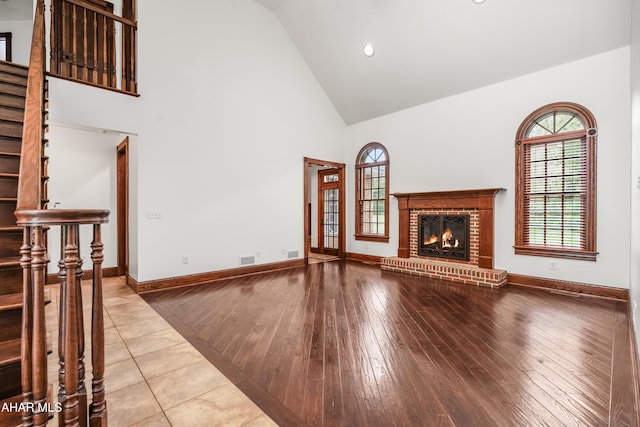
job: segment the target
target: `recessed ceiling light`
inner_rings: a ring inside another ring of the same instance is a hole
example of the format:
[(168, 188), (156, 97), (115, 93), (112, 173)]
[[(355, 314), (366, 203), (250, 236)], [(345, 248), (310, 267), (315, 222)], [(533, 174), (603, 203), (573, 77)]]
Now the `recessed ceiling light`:
[(375, 50), (372, 44), (370, 43), (368, 43), (364, 45), (363, 50), (363, 54), (368, 57), (372, 57), (375, 53)]
[(472, 0), (473, 2), (473, 3), (477, 4), (481, 4), (485, 2), (487, 0)]

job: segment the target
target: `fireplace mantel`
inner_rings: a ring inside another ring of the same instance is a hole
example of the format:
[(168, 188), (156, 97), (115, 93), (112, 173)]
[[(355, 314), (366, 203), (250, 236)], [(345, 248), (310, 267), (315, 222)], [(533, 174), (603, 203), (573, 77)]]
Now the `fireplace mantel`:
[(505, 189), (499, 188), (484, 189), (409, 193), (397, 193), (391, 194), (398, 199), (399, 219), (399, 238), (398, 257), (409, 258), (410, 254), (409, 244), (410, 236), (410, 211), (414, 209), (477, 209), (479, 213), (479, 227), (480, 231), (479, 250), (479, 267), (492, 269), (494, 265), (493, 255), (494, 251), (494, 203), (495, 195)]

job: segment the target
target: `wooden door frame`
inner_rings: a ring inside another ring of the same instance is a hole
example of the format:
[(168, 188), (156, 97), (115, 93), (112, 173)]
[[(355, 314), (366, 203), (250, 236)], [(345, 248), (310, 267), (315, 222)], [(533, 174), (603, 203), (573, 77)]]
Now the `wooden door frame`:
[(127, 275), (129, 264), (129, 229), (128, 224), (129, 206), (129, 146), (129, 137), (128, 136), (117, 146), (116, 153), (116, 206), (117, 228), (117, 272), (118, 276)]
[(12, 33), (10, 32), (0, 32), (0, 37), (5, 39), (5, 57), (7, 62), (12, 62)]
[(311, 245), (311, 233), (309, 196), (310, 192), (309, 172), (309, 168), (315, 166), (327, 168), (334, 168), (338, 170), (339, 188), (339, 227), (338, 256), (345, 259), (346, 249), (346, 213), (345, 209), (346, 203), (345, 199), (346, 195), (345, 187), (346, 167), (345, 163), (340, 163), (304, 157), (304, 198), (303, 202), (304, 224), (304, 255), (305, 263), (308, 263), (308, 259)]

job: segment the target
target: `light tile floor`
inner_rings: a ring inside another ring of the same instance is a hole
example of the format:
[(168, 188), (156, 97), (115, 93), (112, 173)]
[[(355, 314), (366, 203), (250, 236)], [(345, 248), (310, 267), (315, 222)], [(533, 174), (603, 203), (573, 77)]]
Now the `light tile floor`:
[[(265, 414), (134, 292), (126, 285), (123, 278), (104, 278), (105, 334), (105, 381), (109, 427), (130, 426), (158, 427), (165, 426), (184, 427), (235, 426), (277, 426), (274, 422)], [(91, 376), (90, 322), (91, 318), (91, 282), (82, 282), (86, 348), (85, 352), (86, 374), (85, 382), (90, 394)], [(59, 298), (59, 285), (51, 285), (52, 303), (47, 306), (47, 329), (54, 338), (57, 333)], [(48, 357), (49, 382), (58, 385), (57, 339), (52, 339), (53, 354)], [(50, 425), (58, 425), (54, 418)], [(58, 389), (54, 387), (54, 397)]]

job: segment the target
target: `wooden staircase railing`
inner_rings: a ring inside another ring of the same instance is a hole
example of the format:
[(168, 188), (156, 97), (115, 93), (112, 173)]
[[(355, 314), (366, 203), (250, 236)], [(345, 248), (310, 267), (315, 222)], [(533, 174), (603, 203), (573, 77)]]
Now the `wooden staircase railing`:
[(43, 146), (45, 123), (46, 94), (45, 71), (45, 54), (44, 5), (43, 1), (38, 1), (35, 15), (26, 94), (22, 144), (20, 162), (20, 174), (18, 184), (18, 191), (17, 210), (32, 209), (41, 209), (43, 192), (42, 173)]
[[(23, 426), (39, 426), (46, 425), (51, 404), (47, 404), (47, 387), (46, 331), (44, 307), (44, 289), (47, 273), (48, 259), (44, 233), (47, 227), (61, 226), (61, 230), (60, 291), (59, 329), (58, 333), (59, 373), (59, 388), (58, 401), (61, 405), (59, 416), (60, 425), (68, 426), (87, 425), (87, 416), (91, 426), (107, 426), (107, 413), (104, 382), (104, 328), (102, 294), (102, 277), (103, 245), (101, 239), (101, 224), (108, 222), (109, 211), (101, 210), (24, 210), (16, 212), (18, 224), (24, 228), (25, 241), (21, 249), (21, 264), (24, 276), (23, 333), (23, 397), (25, 403), (32, 402), (33, 413), (23, 413)], [(81, 281), (82, 277), (82, 264), (79, 248), (79, 225), (93, 224), (93, 235), (91, 259), (93, 263), (91, 340), (92, 368), (92, 402), (87, 409), (87, 391), (85, 386), (84, 339), (84, 325)]]
[[(113, 3), (102, 0), (52, 0), (51, 53), (50, 73), (54, 76), (90, 85), (113, 90), (137, 96), (136, 67), (136, 39), (137, 23), (135, 19), (135, 0), (126, 0), (122, 1), (122, 17), (114, 14)], [(116, 44), (121, 45), (121, 58), (116, 58)], [(120, 70), (120, 75), (118, 80), (118, 70)]]
[[(20, 263), (23, 271), (23, 302), (21, 351), (23, 408), (23, 426), (46, 426), (51, 408), (59, 408), (59, 424), (66, 426), (86, 425), (107, 426), (107, 413), (104, 383), (104, 330), (102, 296), (102, 279), (103, 245), (101, 241), (101, 224), (108, 222), (109, 212), (104, 210), (43, 210), (45, 191), (42, 180), (43, 172), (46, 91), (45, 72), (45, 48), (44, 1), (38, 0), (35, 17), (29, 70), (16, 211), (17, 224), (24, 229)], [(59, 406), (47, 401), (48, 383), (44, 289), (46, 284), (48, 256), (45, 232), (49, 227), (61, 227), (60, 296), (58, 343), (59, 363)], [(91, 343), (92, 361), (92, 401), (88, 408), (87, 390), (85, 386), (84, 337), (84, 325), (81, 288), (82, 264), (79, 248), (80, 224), (93, 224), (92, 260), (93, 264)]]

